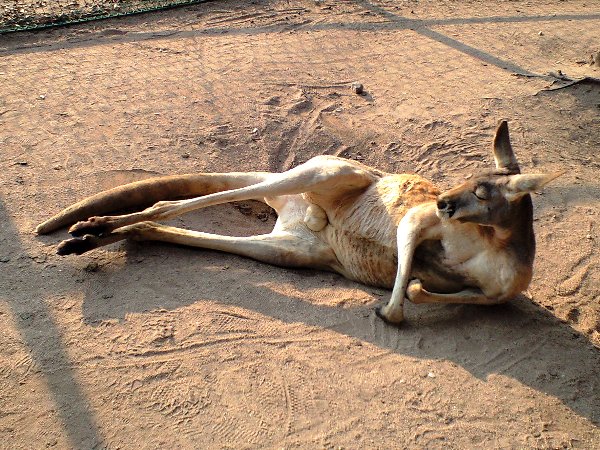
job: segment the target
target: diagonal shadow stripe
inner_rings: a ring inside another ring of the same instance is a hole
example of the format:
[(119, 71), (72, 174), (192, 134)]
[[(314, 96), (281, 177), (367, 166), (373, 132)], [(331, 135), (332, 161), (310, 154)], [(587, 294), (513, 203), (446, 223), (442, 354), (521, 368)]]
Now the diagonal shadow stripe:
[(516, 74), (528, 76), (537, 76), (536, 74), (508, 61), (499, 58), (476, 48), (468, 45), (429, 28), (425, 27), (415, 30), (415, 31), (422, 35), (432, 39), (438, 42), (446, 45), (460, 52), (489, 64)]
[[(86, 34), (85, 39), (75, 39), (64, 42), (41, 43), (25, 46), (19, 44), (18, 33), (10, 35), (4, 42), (15, 42), (14, 47), (9, 44), (3, 49), (0, 48), (0, 57), (19, 54), (42, 53), (75, 48), (88, 48), (112, 43), (121, 44), (146, 41), (156, 41), (176, 38), (181, 39), (188, 39), (203, 36), (219, 36), (224, 34), (236, 36), (254, 36), (263, 34), (280, 33), (284, 28), (279, 24), (256, 27), (235, 28), (219, 27), (205, 28), (193, 30), (181, 30), (177, 29), (155, 32), (126, 32), (126, 34), (115, 36), (106, 36), (102, 31)], [(290, 25), (284, 29), (299, 29), (316, 32), (321, 31), (341, 30), (361, 32), (370, 32), (400, 30), (411, 30), (422, 33), (424, 29), (433, 26), (497, 23), (519, 23), (553, 21), (577, 21), (600, 20), (600, 14), (536, 16), (501, 16), (466, 18), (432, 19), (411, 19), (402, 17), (366, 2), (358, 2), (365, 8), (389, 20), (385, 22), (340, 22)], [(433, 33), (429, 37), (479, 59), (487, 57), (489, 63), (502, 68), (519, 67), (482, 51), (459, 42), (440, 33), (429, 30)], [(523, 68), (521, 73), (528, 73)]]
[[(72, 369), (73, 364), (64, 347), (60, 331), (52, 316), (44, 297), (48, 290), (48, 282), (43, 279), (41, 267), (32, 262), (29, 267), (23, 268), (15, 259), (28, 259), (25, 249), (20, 245), (19, 236), (1, 199), (0, 200), (0, 242), (2, 242), (2, 254), (6, 257), (10, 256), (11, 261), (3, 264), (1, 275), (13, 288), (2, 296), (7, 302), (14, 316), (14, 323), (19, 327), (18, 331), (22, 340), (29, 350), (34, 364), (42, 373), (72, 447), (76, 449), (92, 449), (102, 442), (92, 411)], [(33, 317), (33, 324), (22, 320), (23, 317)], [(18, 287), (26, 281), (28, 290), (22, 290)], [(27, 295), (33, 289), (38, 292), (36, 296)], [(58, 278), (61, 273), (57, 272), (52, 275)], [(43, 336), (38, 330), (43, 327)], [(27, 278), (23, 279), (23, 273), (27, 273)], [(56, 290), (51, 289), (52, 294), (57, 294)]]
[[(365, 0), (358, 0), (357, 3), (366, 9), (404, 27), (408, 27), (421, 35), (429, 38), (474, 58), (481, 60), (489, 64), (516, 74), (531, 76), (537, 75), (519, 66), (461, 42), (429, 28), (430, 25), (454, 24), (453, 22), (442, 20), (433, 21), (408, 19), (404, 17), (397, 15), (385, 9), (371, 3)], [(465, 22), (456, 22), (460, 24)]]

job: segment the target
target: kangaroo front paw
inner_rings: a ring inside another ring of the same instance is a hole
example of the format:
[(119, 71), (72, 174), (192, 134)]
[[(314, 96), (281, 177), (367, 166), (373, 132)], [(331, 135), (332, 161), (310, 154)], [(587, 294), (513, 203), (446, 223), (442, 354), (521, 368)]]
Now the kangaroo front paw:
[(71, 254), (75, 254), (80, 255), (90, 250), (97, 248), (97, 241), (95, 236), (90, 235), (86, 235), (81, 238), (74, 238), (63, 241), (58, 245), (57, 250), (57, 254), (62, 256)]
[(69, 230), (70, 234), (75, 237), (82, 237), (86, 235), (101, 236), (110, 233), (115, 228), (108, 217), (92, 217), (86, 221), (81, 221), (74, 224)]
[(416, 279), (413, 279), (409, 284), (406, 291), (406, 296), (410, 301), (415, 302), (418, 298), (419, 295), (422, 291), (422, 284), (420, 280)]
[(376, 312), (377, 316), (381, 318), (385, 322), (394, 325), (399, 325), (404, 319), (403, 308), (397, 308), (393, 310), (387, 306), (381, 306), (376, 308)]

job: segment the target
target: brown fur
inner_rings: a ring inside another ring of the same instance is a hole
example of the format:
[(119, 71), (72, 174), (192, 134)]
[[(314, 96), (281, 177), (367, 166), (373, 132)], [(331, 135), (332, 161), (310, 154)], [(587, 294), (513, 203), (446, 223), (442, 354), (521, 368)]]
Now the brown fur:
[[(495, 172), (472, 179), (443, 194), (430, 182), (417, 175), (385, 173), (356, 162), (328, 156), (317, 157), (283, 174), (262, 173), (202, 174), (165, 177), (122, 186), (86, 199), (64, 210), (38, 227), (37, 233), (45, 233), (88, 216), (150, 203), (155, 205), (140, 212), (118, 216), (92, 217), (71, 227), (70, 231), (75, 237), (59, 245), (59, 254), (80, 253), (123, 239), (157, 240), (230, 252), (278, 265), (332, 270), (359, 282), (393, 289), (389, 303), (378, 312), (387, 321), (397, 323), (403, 320), (403, 303), (405, 296), (417, 303), (437, 302), (489, 304), (507, 300), (527, 287), (530, 281), (535, 248), (530, 192), (541, 187), (556, 176), (542, 175), (521, 175), (510, 144), (506, 122), (501, 122), (494, 140)], [(235, 238), (173, 228), (149, 221), (162, 220), (214, 204), (249, 199), (260, 199), (275, 209), (279, 216), (274, 229), (269, 235)], [(188, 200), (171, 199), (194, 197)]]

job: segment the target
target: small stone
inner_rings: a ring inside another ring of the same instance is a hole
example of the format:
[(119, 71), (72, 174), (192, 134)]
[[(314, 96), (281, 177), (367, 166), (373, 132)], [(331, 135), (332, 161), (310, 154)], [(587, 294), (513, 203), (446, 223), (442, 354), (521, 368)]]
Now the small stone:
[(181, 156), (183, 159), (187, 159), (190, 158), (190, 153), (188, 152), (186, 152), (181, 155)]
[(361, 83), (357, 82), (355, 82), (351, 84), (351, 89), (354, 93), (358, 95), (362, 95), (364, 92), (364, 87)]
[(545, 34), (541, 31), (539, 31), (538, 35), (541, 36), (543, 36)]
[(47, 95), (42, 94), (37, 97), (41, 100), (45, 100), (46, 96)]
[(433, 372), (429, 372), (427, 375), (427, 377), (431, 378), (435, 378), (436, 376)]

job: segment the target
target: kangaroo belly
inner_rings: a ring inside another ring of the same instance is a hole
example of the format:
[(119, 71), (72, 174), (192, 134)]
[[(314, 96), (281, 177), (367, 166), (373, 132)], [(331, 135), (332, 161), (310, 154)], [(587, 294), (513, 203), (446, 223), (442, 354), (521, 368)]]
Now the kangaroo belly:
[(384, 245), (380, 242), (358, 235), (346, 230), (336, 229), (330, 225), (324, 230), (328, 243), (334, 251), (339, 264), (336, 270), (347, 278), (369, 285), (388, 288), (393, 286), (396, 273), (397, 261), (397, 252), (394, 247)]
[[(394, 238), (392, 246), (328, 227), (329, 241), (341, 266), (338, 271), (348, 278), (369, 285), (392, 289), (396, 278), (398, 259)], [(444, 250), (439, 241), (426, 241), (417, 247), (413, 260), (411, 272), (411, 278), (418, 278), (426, 289), (436, 293), (455, 292), (464, 288), (468, 283), (466, 277), (460, 272), (451, 267), (444, 264)]]
[[(431, 183), (416, 175), (391, 175), (383, 178), (358, 195), (336, 205), (325, 205), (329, 223), (319, 234), (323, 240), (327, 242), (336, 254), (339, 264), (336, 270), (351, 279), (370, 285), (393, 288), (397, 271), (397, 247), (396, 236), (398, 224), (407, 211), (418, 204), (435, 201), (438, 191)], [(425, 287), (440, 292), (450, 292), (462, 286), (463, 278), (444, 264), (444, 250), (439, 242), (426, 241), (417, 248), (414, 258), (412, 276), (420, 279)]]

